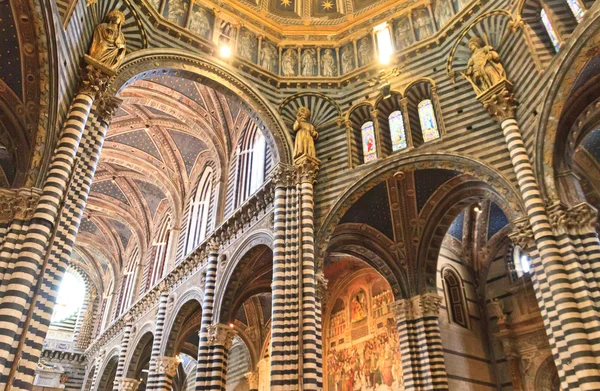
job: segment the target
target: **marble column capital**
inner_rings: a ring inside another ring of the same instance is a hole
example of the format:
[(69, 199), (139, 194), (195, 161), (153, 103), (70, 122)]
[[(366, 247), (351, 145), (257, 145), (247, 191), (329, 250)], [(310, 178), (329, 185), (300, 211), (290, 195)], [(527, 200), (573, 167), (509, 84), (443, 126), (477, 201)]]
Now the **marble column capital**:
[(79, 92), (87, 95), (93, 98), (97, 96), (97, 94), (105, 91), (107, 84), (111, 77), (116, 74), (115, 70), (110, 69), (88, 55), (84, 55), (85, 66), (81, 69), (80, 76), (81, 86)]
[(158, 358), (157, 363), (157, 367), (156, 372), (159, 374), (165, 374), (170, 377), (174, 377), (181, 360), (178, 356), (173, 357), (169, 356), (163, 356)]
[(279, 163), (275, 168), (271, 171), (270, 178), (273, 182), (276, 188), (279, 187), (290, 187), (294, 185), (296, 176), (296, 171), (294, 167), (286, 164)]
[(297, 178), (296, 179), (298, 183), (314, 183), (318, 174), (320, 165), (320, 160), (316, 158), (306, 155), (304, 155), (294, 160), (294, 165), (296, 169)]
[(96, 106), (98, 115), (103, 123), (108, 126), (112, 120), (112, 119), (121, 105), (123, 100), (116, 97), (109, 93), (105, 91), (97, 94), (96, 99)]
[(507, 80), (502, 80), (486, 91), (477, 96), (477, 98), (483, 105), (493, 119), (500, 123), (501, 123), (508, 119), (514, 119), (516, 108), (518, 104), (512, 92), (514, 86)]
[(9, 222), (14, 219), (27, 220), (32, 217), (41, 194), (40, 190), (32, 188), (31, 189), (24, 188), (15, 190), (0, 189), (0, 222)]
[(221, 324), (212, 325), (207, 327), (208, 340), (209, 344), (214, 346), (215, 345), (224, 346), (228, 350), (231, 346), (236, 333), (234, 329), (228, 325)]
[(513, 230), (507, 235), (513, 243), (525, 251), (529, 251), (535, 247), (535, 241), (533, 231), (528, 217), (522, 217), (512, 222), (513, 226)]
[(598, 211), (592, 206), (586, 202), (582, 202), (570, 207), (564, 204), (559, 201), (555, 201), (547, 207), (550, 223), (555, 231), (561, 233), (567, 232), (570, 229), (580, 229), (591, 228), (596, 223)]
[(400, 299), (392, 303), (390, 306), (395, 316), (398, 321), (420, 319), (426, 317), (437, 317), (439, 314), (439, 309), (441, 304), (442, 298), (438, 295), (434, 293), (425, 293), (427, 294), (420, 295), (407, 299)]
[(120, 380), (118, 388), (119, 391), (137, 391), (138, 388), (140, 384), (140, 381), (135, 379), (129, 378), (124, 378)]

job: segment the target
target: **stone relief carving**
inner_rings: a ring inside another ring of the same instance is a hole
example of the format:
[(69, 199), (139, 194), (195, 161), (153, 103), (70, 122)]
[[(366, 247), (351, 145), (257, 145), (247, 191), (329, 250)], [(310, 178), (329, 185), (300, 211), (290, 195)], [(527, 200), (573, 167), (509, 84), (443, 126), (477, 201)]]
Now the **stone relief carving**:
[(301, 64), (302, 76), (314, 76), (314, 68), (316, 64), (316, 53), (314, 49), (305, 49), (301, 56)]
[(396, 24), (395, 32), (394, 32), (398, 48), (405, 48), (413, 43), (413, 36), (409, 19), (406, 17), (401, 17)]
[(441, 28), (453, 15), (453, 8), (451, 0), (440, 0), (436, 3), (435, 12), (435, 17), (439, 27)]
[(283, 76), (295, 76), (297, 67), (298, 56), (296, 50), (292, 49), (287, 49), (284, 53), (282, 57), (282, 72)]
[(429, 14), (427, 9), (422, 8), (422, 9), (416, 11), (414, 20), (414, 24), (417, 35), (420, 40), (424, 39), (432, 35), (434, 31), (433, 30)]
[(326, 49), (323, 54), (321, 58), (321, 62), (322, 70), (321, 75), (325, 77), (332, 77), (337, 74), (336, 69), (335, 58), (333, 54), (333, 49)]
[(169, 0), (168, 3), (168, 17), (167, 15), (168, 20), (178, 25), (183, 25), (185, 21), (185, 17), (189, 7), (189, 4), (184, 2), (183, 0)]
[(124, 35), (121, 29), (125, 19), (124, 14), (118, 10), (112, 10), (106, 17), (107, 21), (98, 25), (94, 31), (92, 42), (88, 53), (90, 57), (102, 65), (110, 69), (116, 69), (121, 63), (126, 53), (126, 44)]
[(366, 65), (371, 63), (373, 59), (373, 48), (370, 41), (368, 37), (364, 37), (359, 41), (358, 50), (358, 54), (360, 65)]
[(348, 45), (341, 49), (341, 61), (342, 73), (344, 74), (348, 73), (354, 69), (354, 50), (352, 46)]
[(261, 49), (260, 58), (260, 65), (266, 70), (270, 72), (275, 72), (275, 68), (277, 57), (277, 50), (273, 44), (263, 42), (263, 45)]
[(240, 56), (245, 58), (251, 61), (253, 60), (254, 53), (256, 49), (256, 44), (254, 36), (250, 32), (245, 32), (242, 36), (240, 40), (241, 43), (240, 48)]
[(200, 7), (198, 7), (193, 13), (190, 18), (189, 25), (188, 29), (192, 32), (197, 34), (204, 38), (208, 38), (211, 30), (211, 24), (206, 10)]

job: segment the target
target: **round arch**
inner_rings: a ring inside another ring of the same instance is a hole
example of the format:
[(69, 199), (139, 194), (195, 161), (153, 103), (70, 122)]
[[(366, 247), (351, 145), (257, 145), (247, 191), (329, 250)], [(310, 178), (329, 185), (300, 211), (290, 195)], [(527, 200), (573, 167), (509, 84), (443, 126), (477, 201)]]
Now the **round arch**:
[(155, 324), (152, 322), (148, 322), (141, 326), (140, 328), (131, 344), (125, 360), (125, 377), (134, 378), (139, 377), (139, 372), (141, 371), (140, 364), (143, 353), (151, 353), (152, 343), (154, 336), (154, 332)]
[(188, 314), (189, 310), (197, 305), (200, 309), (200, 315), (202, 310), (203, 294), (200, 288), (194, 287), (188, 290), (187, 290), (174, 301), (172, 308), (169, 312), (169, 316), (165, 321), (164, 327), (165, 333), (160, 348), (161, 355), (171, 355), (169, 349), (174, 349), (177, 338), (177, 334), (181, 331), (182, 323)]
[(201, 78), (202, 83), (225, 92), (229, 91), (235, 94), (243, 101), (248, 102), (254, 113), (253, 117), (261, 130), (268, 130), (271, 137), (267, 139), (278, 161), (291, 165), (292, 159), (291, 151), (292, 141), (284, 123), (277, 111), (257, 89), (228, 65), (216, 58), (199, 53), (194, 53), (177, 49), (148, 49), (134, 52), (126, 57), (117, 74), (111, 81), (111, 91), (117, 95), (121, 90), (137, 80), (143, 79), (152, 75), (154, 71), (158, 71), (156, 64), (161, 63), (160, 70), (170, 69), (194, 75)]
[[(114, 377), (117, 368), (119, 351), (119, 347), (113, 347), (104, 360), (98, 372), (98, 383), (95, 391), (107, 391), (112, 390), (112, 383), (114, 382)], [(113, 379), (112, 381), (109, 379)]]

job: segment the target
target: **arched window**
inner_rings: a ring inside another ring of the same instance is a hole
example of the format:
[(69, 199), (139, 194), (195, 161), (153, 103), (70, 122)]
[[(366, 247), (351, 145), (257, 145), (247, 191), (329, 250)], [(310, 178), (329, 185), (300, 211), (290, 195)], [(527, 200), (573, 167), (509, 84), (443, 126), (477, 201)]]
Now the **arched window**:
[(525, 275), (530, 273), (531, 269), (531, 260), (529, 256), (525, 253), (524, 253), (520, 247), (514, 246), (512, 254), (512, 267), (514, 267), (514, 271), (518, 279)]
[(374, 126), (373, 121), (368, 121), (363, 124), (361, 128), (361, 132), (363, 148), (363, 160), (365, 164), (369, 162), (377, 159), (377, 154), (375, 140)]
[(540, 12), (540, 16), (542, 23), (544, 26), (549, 37), (556, 52), (558, 52), (560, 47), (560, 43), (558, 37), (552, 24), (545, 10), (545, 9), (542, 8)]
[(567, 0), (567, 2), (577, 21), (579, 23), (583, 20), (584, 14), (585, 13), (580, 4), (578, 0)]
[(204, 240), (208, 231), (209, 214), (211, 209), (210, 207), (213, 185), (212, 176), (213, 172), (211, 168), (207, 166), (201, 178), (195, 194), (191, 199), (191, 204), (189, 211), (186, 251), (188, 253), (193, 250), (196, 246)]
[(246, 199), (260, 188), (264, 182), (265, 177), (266, 143), (266, 139), (262, 133), (254, 123), (250, 123), (243, 136), (238, 147), (237, 158), (237, 179), (234, 186), (237, 186), (237, 193), (235, 205), (236, 207), (242, 204)]
[(170, 218), (166, 218), (160, 227), (152, 245), (155, 249), (155, 254), (150, 282), (148, 286), (151, 287), (161, 279), (166, 274), (166, 265), (169, 240), (171, 228), (170, 225)]
[(450, 268), (446, 268), (443, 272), (443, 279), (447, 305), (448, 313), (450, 322), (457, 324), (465, 328), (468, 328), (468, 315), (465, 296), (463, 287), (462, 280), (458, 274)]
[(426, 142), (437, 139), (440, 137), (436, 119), (432, 102), (430, 99), (425, 99), (420, 102), (418, 106), (418, 111), (422, 133), (423, 141)]
[(388, 118), (389, 122), (389, 126), (392, 144), (392, 149), (394, 152), (403, 149), (407, 147), (406, 132), (405, 133), (404, 120), (401, 111), (397, 110), (391, 113)]

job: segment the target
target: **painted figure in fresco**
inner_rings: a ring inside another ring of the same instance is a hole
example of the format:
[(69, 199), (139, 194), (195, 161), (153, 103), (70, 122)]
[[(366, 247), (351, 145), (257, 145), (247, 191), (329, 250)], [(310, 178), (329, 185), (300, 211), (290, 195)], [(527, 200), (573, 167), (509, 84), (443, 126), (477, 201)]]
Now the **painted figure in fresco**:
[(124, 14), (118, 10), (113, 10), (107, 14), (107, 22), (99, 24), (94, 31), (92, 43), (89, 50), (89, 56), (96, 60), (108, 68), (115, 69), (119, 66), (126, 52), (126, 45), (124, 36), (121, 28), (125, 20)]
[(365, 303), (364, 293), (361, 292), (357, 294), (352, 298), (351, 307), (352, 312), (351, 317), (352, 322), (357, 322), (362, 320), (366, 318), (366, 314)]
[(371, 63), (372, 61), (373, 49), (371, 44), (368, 38), (366, 37), (365, 37), (360, 40), (358, 50), (358, 55), (361, 65), (366, 65)]
[(341, 61), (342, 73), (344, 74), (348, 73), (354, 69), (354, 52), (352, 47), (350, 46), (346, 46), (341, 49)]
[(472, 37), (468, 43), (468, 47), (473, 52), (468, 62), (467, 68), (463, 75), (472, 85), (476, 93), (479, 94), (486, 91), (500, 81), (506, 79), (506, 75), (505, 70), (501, 62), (498, 54), (493, 47), (487, 45), (480, 37)]
[(263, 41), (263, 45), (261, 49), (260, 60), (260, 65), (268, 71), (270, 72), (274, 72), (275, 64), (277, 55), (277, 51), (275, 47), (271, 44)]
[(168, 5), (168, 20), (174, 23), (179, 25), (183, 25), (185, 21), (185, 16), (188, 10), (189, 5), (182, 0), (169, 0)]
[(332, 49), (326, 49), (323, 54), (321, 58), (322, 68), (322, 76), (326, 77), (330, 77), (335, 76), (336, 72), (335, 71), (335, 58), (334, 58)]
[(453, 10), (451, 0), (440, 0), (436, 3), (435, 14), (437, 23), (440, 28), (451, 18), (453, 14)]
[(256, 43), (253, 35), (249, 32), (245, 32), (242, 36), (240, 40), (240, 56), (245, 58), (251, 61), (253, 60), (253, 56), (256, 49)]
[(431, 25), (429, 15), (427, 9), (421, 9), (417, 11), (416, 16), (414, 22), (417, 33), (420, 40), (427, 38), (433, 34), (433, 29)]
[(309, 109), (305, 107), (300, 107), (297, 112), (296, 120), (293, 126), (293, 130), (296, 134), (295, 138), (294, 159), (307, 155), (308, 156), (316, 159), (316, 153), (314, 144), (314, 140), (318, 139), (318, 134), (313, 124), (308, 121), (311, 114)]
[(208, 38), (211, 29), (208, 15), (205, 9), (198, 7), (196, 11), (192, 15), (190, 19), (189, 26), (190, 31), (199, 35), (204, 38)]
[(409, 19), (407, 17), (403, 17), (398, 21), (396, 25), (395, 34), (396, 42), (399, 48), (405, 48), (413, 43), (413, 37), (412, 33)]
[(296, 74), (297, 62), (298, 60), (296, 51), (293, 49), (289, 49), (285, 51), (282, 57), (282, 72), (283, 76), (295, 76)]
[(314, 68), (316, 64), (316, 53), (314, 49), (307, 49), (302, 53), (301, 60), (302, 72), (302, 76), (314, 76)]

